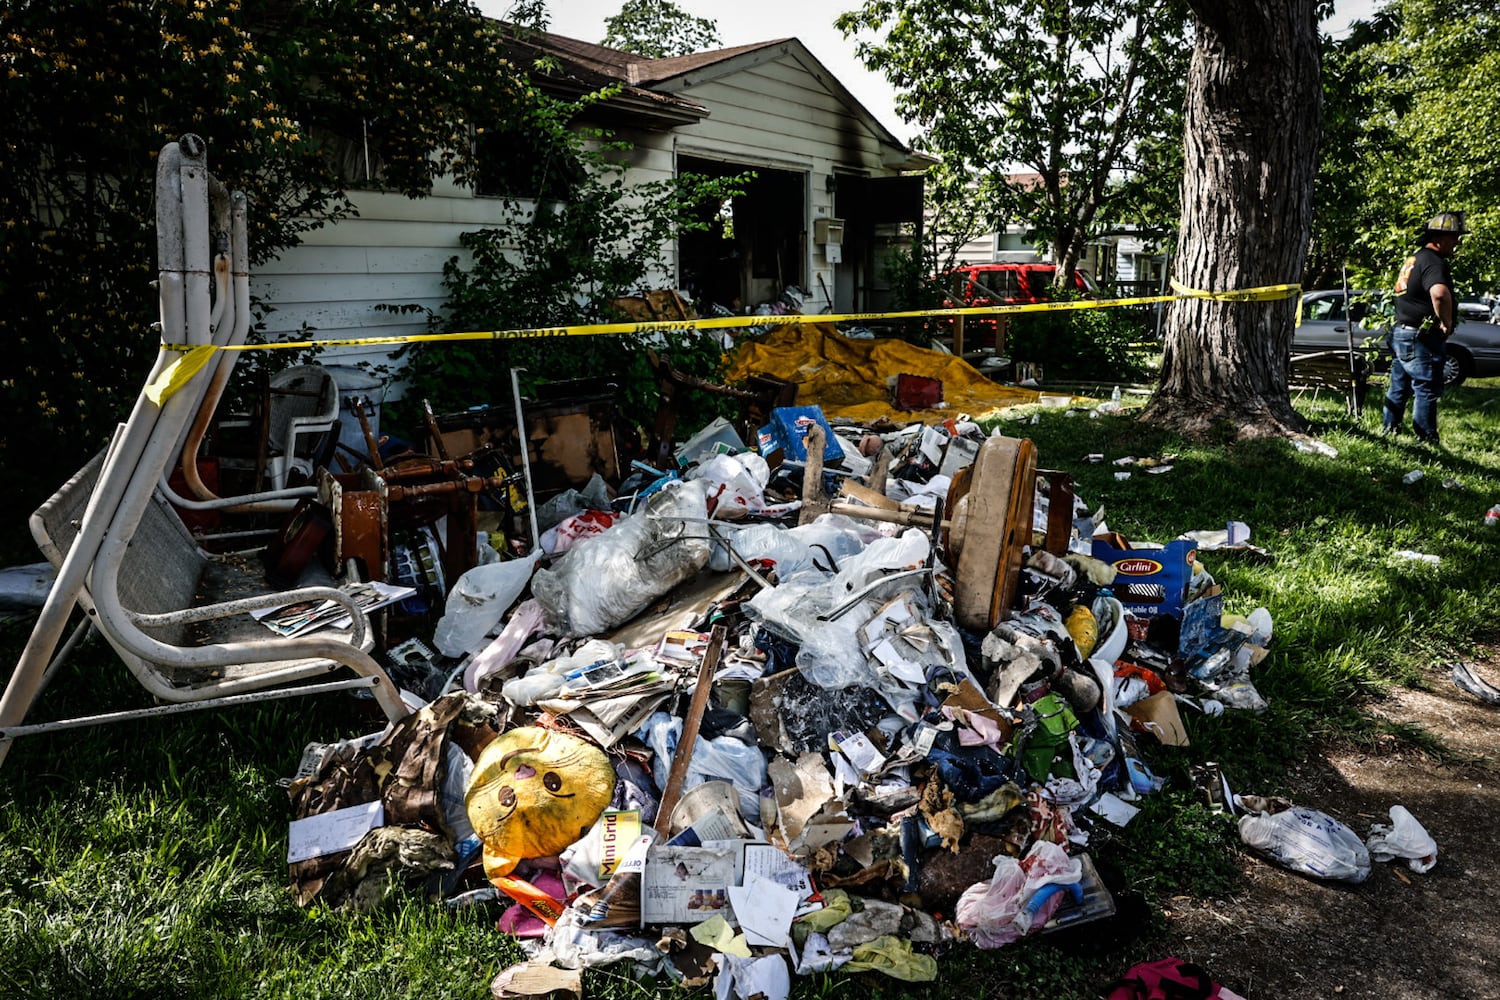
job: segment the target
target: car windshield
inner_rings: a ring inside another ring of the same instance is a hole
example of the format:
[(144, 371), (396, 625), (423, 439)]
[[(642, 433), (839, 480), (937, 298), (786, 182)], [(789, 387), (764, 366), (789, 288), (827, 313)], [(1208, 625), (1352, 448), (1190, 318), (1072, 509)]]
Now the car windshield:
[(1321, 321), (1335, 320), (1345, 318), (1344, 304), (1342, 295), (1315, 298), (1307, 302), (1305, 308), (1304, 318), (1308, 320)]

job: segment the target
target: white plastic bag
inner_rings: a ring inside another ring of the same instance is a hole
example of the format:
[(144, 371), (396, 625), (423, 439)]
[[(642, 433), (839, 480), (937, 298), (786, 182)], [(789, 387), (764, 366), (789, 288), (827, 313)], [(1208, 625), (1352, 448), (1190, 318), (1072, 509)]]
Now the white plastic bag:
[(764, 491), (769, 479), (769, 468), (764, 458), (754, 452), (732, 455), (717, 455), (688, 474), (688, 480), (700, 483), (704, 489), (706, 505), (713, 518), (735, 520), (765, 507)]
[[(760, 824), (760, 790), (766, 782), (766, 761), (760, 749), (728, 736), (708, 740), (698, 735), (683, 784), (683, 793), (707, 781), (720, 780), (730, 782), (735, 788), (741, 816), (752, 824)], [(665, 790), (682, 728), (682, 721), (660, 710), (650, 716), (636, 735), (654, 751), (653, 776), (659, 789)]]
[(434, 643), (445, 656), (458, 658), (475, 649), (525, 589), (541, 553), (535, 553), (525, 558), (476, 566), (462, 574), (448, 595), (444, 614), (437, 624), (434, 634)]
[(1248, 813), (1240, 818), (1238, 827), (1242, 842), (1288, 869), (1324, 879), (1360, 883), (1368, 877), (1371, 867), (1370, 854), (1365, 845), (1351, 829), (1325, 813), (1304, 807), (1295, 806), (1276, 813)]
[(1435, 841), (1405, 807), (1397, 805), (1389, 809), (1391, 825), (1373, 824), (1366, 844), (1373, 860), (1383, 862), (1399, 858), (1409, 859), (1408, 864), (1412, 871), (1425, 874), (1433, 868), (1437, 861), (1438, 848)]

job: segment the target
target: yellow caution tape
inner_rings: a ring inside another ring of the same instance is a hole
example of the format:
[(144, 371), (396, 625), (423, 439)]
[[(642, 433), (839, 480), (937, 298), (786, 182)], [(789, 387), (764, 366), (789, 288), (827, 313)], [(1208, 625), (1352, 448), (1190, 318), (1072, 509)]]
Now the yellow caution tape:
[(1112, 308), (1168, 303), (1184, 298), (1204, 298), (1225, 301), (1269, 301), (1297, 295), (1301, 286), (1290, 284), (1218, 293), (1186, 288), (1173, 280), (1174, 294), (1113, 299), (1088, 299), (1026, 304), (874, 313), (753, 315), (676, 320), (608, 323), (554, 327), (379, 337), (343, 338), (226, 346), (163, 344), (162, 349), (184, 354), (147, 387), (147, 396), (159, 406), (203, 368), (214, 352), (276, 350), (494, 340), (520, 340), (578, 336), (627, 335), (684, 330), (705, 330), (796, 325), (811, 322), (830, 324), (914, 318), (981, 316)]
[(1282, 284), (1225, 292), (1214, 292), (1190, 288), (1173, 279), (1170, 283), (1173, 290), (1179, 297), (1223, 301), (1273, 301), (1292, 297), (1299, 294), (1301, 290), (1300, 284)]
[(147, 385), (145, 392), (148, 399), (158, 407), (185, 385), (212, 360), (218, 348), (213, 345), (197, 345), (187, 348), (168, 348), (176, 350), (186, 350), (183, 355), (170, 364), (155, 380)]

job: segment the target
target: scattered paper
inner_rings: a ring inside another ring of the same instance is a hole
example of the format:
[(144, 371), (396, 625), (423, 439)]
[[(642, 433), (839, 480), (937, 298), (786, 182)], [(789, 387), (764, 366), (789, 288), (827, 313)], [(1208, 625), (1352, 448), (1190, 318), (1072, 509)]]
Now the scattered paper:
[(582, 995), (581, 969), (562, 969), (542, 961), (528, 961), (511, 967), (500, 973), (491, 984), (491, 995), (498, 1000), (515, 997), (546, 997), (558, 992), (566, 992), (578, 996)]
[[(323, 628), (346, 629), (352, 626), (352, 619), (341, 604), (335, 601), (314, 599), (271, 608), (250, 611), (251, 616), (279, 635), (290, 637), (300, 636)], [(366, 613), (416, 594), (415, 588), (396, 586), (377, 581), (351, 583), (341, 588)]]
[(1175, 701), (1171, 692), (1162, 690), (1129, 706), (1124, 710), (1144, 729), (1157, 737), (1164, 745), (1177, 746), (1189, 746), (1189, 739)]
[(722, 915), (717, 914), (692, 927), (689, 933), (697, 942), (720, 952), (748, 959), (751, 955), (745, 935), (736, 933)]
[(742, 867), (746, 880), (752, 876), (769, 881), (796, 893), (799, 900), (805, 902), (815, 895), (816, 891), (807, 868), (780, 849), (771, 844), (748, 844), (744, 846)]
[(1104, 792), (1089, 808), (1105, 820), (1119, 827), (1125, 827), (1139, 813), (1140, 809), (1126, 802), (1111, 792)]
[(772, 955), (757, 959), (745, 959), (724, 955), (715, 955), (715, 961), (721, 969), (715, 983), (716, 1000), (728, 1000), (732, 997), (742, 1000), (786, 1000), (790, 992), (790, 971), (785, 959), (779, 955)]
[(731, 906), (750, 946), (785, 948), (788, 943), (788, 930), (799, 903), (798, 894), (769, 880), (748, 873), (743, 886), (731, 886), (728, 890)]
[(384, 824), (383, 803), (379, 800), (372, 802), (348, 807), (295, 820), (290, 823), (287, 862), (291, 864), (329, 854), (352, 849), (369, 831)]
[(642, 917), (645, 924), (674, 924), (697, 923), (725, 912), (729, 906), (727, 887), (736, 884), (736, 851), (732, 848), (681, 847), (661, 846), (649, 850), (642, 882)]

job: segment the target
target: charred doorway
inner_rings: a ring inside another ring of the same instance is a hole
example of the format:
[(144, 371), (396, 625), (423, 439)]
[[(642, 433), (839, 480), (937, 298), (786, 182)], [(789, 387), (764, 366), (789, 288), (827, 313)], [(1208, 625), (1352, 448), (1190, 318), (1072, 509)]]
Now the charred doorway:
[(912, 245), (921, 241), (924, 180), (918, 175), (875, 178), (839, 173), (834, 198), (834, 216), (844, 219), (844, 239), (841, 262), (835, 265), (835, 312), (884, 312), (893, 306), (892, 282), (887, 274), (889, 257), (893, 251), (909, 251)]
[(718, 178), (755, 172), (742, 194), (719, 204), (702, 205), (699, 213), (707, 229), (680, 235), (678, 242), (679, 283), (700, 305), (714, 303), (738, 313), (775, 299), (788, 284), (806, 288), (806, 173), (683, 155), (678, 158), (678, 172)]

